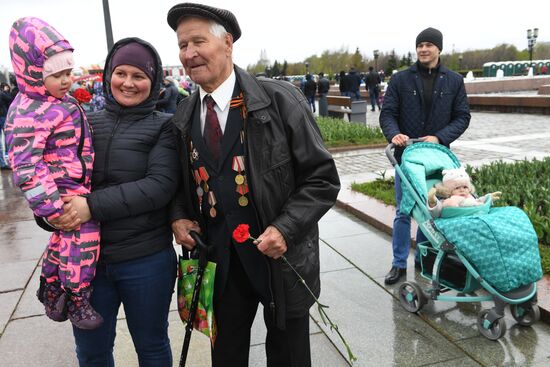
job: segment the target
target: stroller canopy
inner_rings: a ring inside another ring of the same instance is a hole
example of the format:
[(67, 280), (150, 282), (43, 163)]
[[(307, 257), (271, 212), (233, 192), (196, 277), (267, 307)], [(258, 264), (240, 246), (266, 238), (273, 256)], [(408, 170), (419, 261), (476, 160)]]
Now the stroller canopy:
[(427, 201), (427, 192), (434, 184), (441, 181), (442, 177), (441, 170), (459, 168), (461, 165), (458, 159), (449, 149), (442, 145), (424, 142), (413, 144), (406, 148), (401, 159), (401, 169), (408, 182), (412, 186), (412, 190), (408, 189), (407, 185), (403, 185), (403, 193), (399, 211), (404, 214), (411, 215), (412, 210), (417, 202), (415, 200), (420, 200), (419, 206), (424, 206)]

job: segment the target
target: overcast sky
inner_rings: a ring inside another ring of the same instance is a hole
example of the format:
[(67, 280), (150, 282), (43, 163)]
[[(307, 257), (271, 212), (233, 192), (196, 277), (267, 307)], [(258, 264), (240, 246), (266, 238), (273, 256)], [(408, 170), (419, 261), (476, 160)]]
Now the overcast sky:
[[(378, 49), (382, 52), (390, 52), (393, 48), (399, 56), (415, 50), (415, 37), (423, 29), (430, 26), (440, 29), (444, 36), (443, 53), (459, 52), (471, 49), (491, 48), (503, 43), (513, 44), (521, 50), (527, 48), (526, 29), (539, 27), (539, 42), (550, 42), (550, 1), (514, 1), (482, 0), (438, 1), (380, 1), (358, 0), (341, 1), (277, 0), (272, 1), (252, 0), (208, 0), (203, 3), (228, 9), (235, 13), (244, 35), (234, 45), (234, 61), (241, 67), (258, 62), (261, 51), (265, 50), (270, 61), (298, 62), (313, 54), (344, 49), (354, 52), (357, 46), (366, 57), (372, 58), (372, 50)], [(69, 40), (75, 49), (76, 65), (103, 64), (107, 51), (102, 0), (0, 0), (0, 66), (11, 67), (8, 41), (11, 23), (22, 16), (38, 16), (52, 25)], [(179, 1), (169, 0), (110, 0), (110, 10), (115, 41), (124, 37), (138, 36), (152, 43), (158, 50), (164, 65), (179, 65), (176, 35), (166, 23), (166, 12)]]

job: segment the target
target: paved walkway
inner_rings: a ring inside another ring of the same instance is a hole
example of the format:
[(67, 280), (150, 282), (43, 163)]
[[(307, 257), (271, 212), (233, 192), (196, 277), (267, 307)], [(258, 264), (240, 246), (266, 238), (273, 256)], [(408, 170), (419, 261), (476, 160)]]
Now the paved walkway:
[[(348, 341), (358, 360), (354, 366), (546, 366), (550, 365), (550, 325), (540, 323), (526, 328), (518, 326), (509, 314), (505, 317), (508, 333), (496, 343), (479, 336), (476, 326), (476, 315), (483, 308), (491, 308), (491, 303), (475, 304), (436, 303), (428, 305), (417, 315), (406, 312), (396, 299), (396, 286), (384, 286), (383, 278), (391, 262), (391, 237), (340, 209), (334, 208), (320, 222), (321, 252), (322, 303), (329, 305), (328, 313)], [(13, 188), (9, 172), (2, 171), (0, 179), (0, 260), (0, 366), (76, 366), (71, 328), (68, 323), (54, 323), (44, 316), (42, 307), (34, 296), (40, 270), (38, 262), (48, 235), (36, 227), (19, 192)], [(520, 159), (520, 149), (533, 156), (550, 155), (550, 147), (539, 142), (547, 139), (520, 138), (532, 134), (550, 134), (550, 117), (522, 115), (499, 115), (474, 113), (469, 133), (455, 145), (462, 161), (478, 164), (485, 161), (487, 151), (495, 158)], [(379, 170), (391, 170), (381, 149), (334, 154), (343, 182), (342, 199), (349, 195), (349, 183), (375, 177)], [(311, 308), (311, 334), (313, 365), (322, 367), (347, 366), (345, 351), (337, 335), (322, 324), (316, 310)], [(116, 366), (138, 366), (128, 330), (121, 310), (115, 349)], [(265, 330), (260, 316), (254, 325), (251, 342), (250, 366), (265, 366), (264, 346)], [(208, 338), (194, 332), (187, 366), (209, 366), (209, 351)], [(175, 362), (179, 356), (184, 330), (173, 301), (170, 316), (170, 332)], [(414, 269), (410, 257), (408, 280), (424, 281)], [(374, 120), (378, 113), (368, 112), (369, 123)], [(487, 136), (506, 139), (484, 141)], [(519, 149), (515, 153), (501, 146)]]

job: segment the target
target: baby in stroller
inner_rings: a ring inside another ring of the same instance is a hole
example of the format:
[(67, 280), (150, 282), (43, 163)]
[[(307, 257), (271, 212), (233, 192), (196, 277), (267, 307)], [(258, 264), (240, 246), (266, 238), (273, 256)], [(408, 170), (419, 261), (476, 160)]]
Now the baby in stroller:
[(430, 189), (428, 193), (428, 208), (432, 217), (436, 218), (441, 216), (442, 209), (446, 207), (466, 207), (479, 206), (487, 203), (490, 197), (491, 202), (499, 199), (501, 195), (500, 191), (492, 193), (479, 197), (475, 197), (475, 189), (468, 174), (463, 167), (453, 169), (447, 169), (442, 171), (443, 176), (442, 181)]

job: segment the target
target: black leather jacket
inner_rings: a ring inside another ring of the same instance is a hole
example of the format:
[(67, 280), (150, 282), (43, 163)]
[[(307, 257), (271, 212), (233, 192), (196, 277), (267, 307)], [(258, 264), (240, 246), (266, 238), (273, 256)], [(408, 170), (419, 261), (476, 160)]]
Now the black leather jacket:
[[(339, 178), (332, 156), (326, 149), (316, 122), (302, 93), (290, 83), (264, 78), (255, 78), (235, 65), (236, 78), (243, 92), (248, 115), (246, 121), (245, 161), (251, 196), (262, 231), (269, 225), (275, 226), (285, 238), (288, 249), (285, 256), (301, 275), (316, 295), (320, 294), (318, 221), (334, 204), (340, 188)], [(172, 220), (189, 219), (201, 221), (193, 181), (190, 173), (187, 145), (194, 106), (197, 102), (198, 93), (194, 93), (191, 97), (181, 102), (173, 118), (177, 144), (182, 164), (183, 186), (172, 208)], [(292, 271), (280, 260), (270, 259), (271, 280), (278, 325), (283, 328), (285, 319), (305, 314), (314, 301)]]

